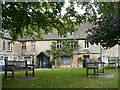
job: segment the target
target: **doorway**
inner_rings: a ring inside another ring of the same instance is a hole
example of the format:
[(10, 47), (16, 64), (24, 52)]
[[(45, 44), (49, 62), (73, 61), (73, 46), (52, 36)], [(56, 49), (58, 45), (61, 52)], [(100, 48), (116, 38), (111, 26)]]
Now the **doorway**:
[(37, 64), (37, 68), (50, 68), (50, 58), (46, 53), (42, 52), (38, 54), (37, 57), (37, 61), (38, 59)]
[(83, 63), (83, 68), (87, 68), (86, 67), (87, 58), (90, 58), (90, 55), (84, 55), (83, 58), (84, 56)]

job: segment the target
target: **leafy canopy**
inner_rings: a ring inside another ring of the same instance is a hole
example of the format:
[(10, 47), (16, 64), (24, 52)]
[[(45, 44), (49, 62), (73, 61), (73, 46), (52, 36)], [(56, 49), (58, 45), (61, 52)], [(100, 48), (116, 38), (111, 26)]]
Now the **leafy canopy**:
[(51, 55), (55, 58), (68, 56), (66, 57), (73, 57), (74, 51), (79, 47), (78, 42), (78, 40), (61, 40), (60, 42), (62, 43), (60, 45), (55, 42), (52, 42), (50, 51)]
[[(85, 13), (80, 15), (75, 9), (74, 5), (77, 3), (73, 2), (70, 2), (70, 5), (66, 8), (66, 12), (63, 16), (61, 13), (63, 7), (64, 9), (64, 6), (65, 2), (7, 2), (4, 4), (2, 4), (2, 25), (3, 31), (6, 30), (8, 30), (13, 40), (17, 40), (19, 36), (22, 37), (24, 36), (24, 38), (27, 37), (31, 37), (35, 39), (40, 38), (42, 38), (42, 33), (47, 34), (55, 29), (59, 30), (58, 31), (58, 35), (63, 36), (68, 32), (72, 33), (73, 32), (78, 29), (75, 26), (85, 22), (92, 21), (91, 17), (96, 17), (94, 13), (94, 11), (90, 14)], [(80, 4), (83, 6), (84, 6), (84, 2)], [(82, 8), (84, 7), (79, 7)], [(91, 8), (92, 10), (92, 7)]]
[(108, 48), (110, 48), (118, 44), (120, 44), (120, 33), (119, 35), (120, 31), (120, 2), (110, 2), (108, 3), (95, 3), (93, 4), (97, 4), (98, 9), (98, 13), (100, 16), (94, 23), (94, 27), (92, 29), (88, 30), (88, 38), (87, 36), (88, 40), (92, 43), (90, 44), (98, 44), (100, 43), (103, 47)]
[[(42, 38), (42, 31), (45, 34), (47, 34), (53, 30), (56, 29), (58, 30), (58, 34), (61, 36), (69, 32), (71, 33), (75, 31), (75, 27), (74, 27), (76, 23), (71, 19), (69, 18), (71, 17), (75, 18), (75, 17), (72, 11), (69, 11), (74, 7), (70, 7), (67, 13), (67, 14), (63, 16), (61, 14), (62, 7), (64, 7), (64, 2), (7, 2), (4, 4), (2, 4), (2, 25), (3, 31), (6, 30), (8, 30), (10, 34), (13, 39), (13, 40), (17, 40), (19, 36), (23, 37), (23, 36), (27, 37), (31, 37), (35, 39), (38, 38)], [(69, 13), (69, 16), (66, 16), (68, 15)]]
[[(40, 38), (42, 38), (42, 32), (44, 32), (46, 34), (53, 31), (55, 29), (59, 30), (58, 31), (58, 35), (63, 36), (68, 32), (72, 33), (73, 32), (76, 30), (76, 24), (77, 26), (81, 24), (81, 23), (90, 22), (94, 22), (94, 27), (88, 31), (88, 39), (91, 43), (92, 44), (96, 44), (101, 43), (102, 46), (108, 48), (115, 46), (117, 44), (119, 44), (120, 40), (120, 33), (119, 35), (120, 29), (120, 23), (119, 25), (120, 17), (120, 2), (91, 2), (91, 0), (87, 1), (89, 2), (70, 2), (70, 4), (66, 9), (66, 13), (63, 15), (61, 15), (62, 8), (63, 8), (65, 3), (63, 2), (20, 2), (22, 3), (14, 2), (16, 3), (11, 2), (7, 2), (4, 4), (2, 4), (2, 25), (3, 31), (6, 30), (8, 30), (13, 40), (17, 40), (19, 36), (23, 37), (31, 37), (35, 39)], [(76, 11), (74, 5), (77, 4), (79, 8), (79, 9), (83, 9), (85, 12), (82, 14), (80, 14)], [(74, 0), (76, 1), (78, 0)]]

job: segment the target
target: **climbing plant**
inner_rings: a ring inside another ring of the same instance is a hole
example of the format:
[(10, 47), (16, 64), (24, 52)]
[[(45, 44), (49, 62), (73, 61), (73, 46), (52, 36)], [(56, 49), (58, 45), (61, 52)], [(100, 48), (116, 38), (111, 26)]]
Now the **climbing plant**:
[[(57, 46), (57, 42), (52, 42), (50, 50), (48, 50), (46, 51), (50, 53), (48, 54), (52, 56), (52, 61), (58, 61), (60, 66), (60, 59), (63, 57), (68, 57), (72, 58), (74, 54), (74, 51), (78, 49), (79, 45), (78, 44), (78, 40), (61, 40), (60, 43), (61, 41), (61, 45), (59, 49)], [(56, 63), (57, 65), (57, 62)]]
[(76, 40), (62, 40), (61, 43), (61, 48), (57, 48), (57, 43), (55, 42), (52, 43), (51, 46), (50, 52), (53, 56), (54, 58), (61, 57), (65, 57), (65, 56), (69, 57), (73, 57), (74, 51), (78, 48), (79, 44), (78, 46), (78, 41)]

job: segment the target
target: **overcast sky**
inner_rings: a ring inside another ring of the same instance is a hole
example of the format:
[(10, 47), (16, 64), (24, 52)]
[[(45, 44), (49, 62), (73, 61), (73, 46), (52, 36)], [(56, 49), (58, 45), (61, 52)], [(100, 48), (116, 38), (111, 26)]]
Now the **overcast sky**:
[[(63, 9), (62, 7), (62, 13), (60, 14), (64, 15), (66, 13), (65, 9), (71, 4), (67, 1), (69, 0), (65, 0), (65, 4)], [(81, 9), (79, 9), (81, 8), (76, 5), (78, 4), (73, 5), (75, 6), (75, 12), (76, 10), (79, 14), (83, 14), (85, 11)]]

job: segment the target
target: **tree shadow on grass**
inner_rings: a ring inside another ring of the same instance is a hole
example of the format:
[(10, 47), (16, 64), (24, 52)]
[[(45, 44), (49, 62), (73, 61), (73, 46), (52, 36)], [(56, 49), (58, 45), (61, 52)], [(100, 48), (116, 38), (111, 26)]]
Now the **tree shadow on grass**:
[(9, 77), (5, 80), (11, 80), (20, 81), (33, 80), (37, 80), (38, 78), (38, 77), (26, 76), (28, 77), (25, 76), (23, 77), (15, 77), (13, 78)]

